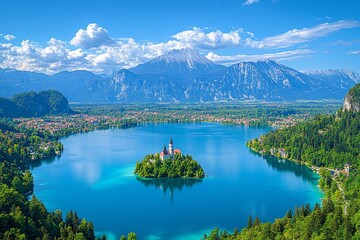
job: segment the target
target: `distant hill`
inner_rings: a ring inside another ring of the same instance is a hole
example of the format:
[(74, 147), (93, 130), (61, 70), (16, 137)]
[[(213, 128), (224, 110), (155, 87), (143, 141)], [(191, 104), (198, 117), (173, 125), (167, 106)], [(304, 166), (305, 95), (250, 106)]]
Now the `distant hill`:
[(227, 67), (216, 64), (197, 52), (190, 49), (172, 50), (172, 51), (133, 68), (119, 70), (111, 76), (98, 75), (85, 71), (61, 72), (54, 75), (49, 75), (5, 69), (0, 69), (0, 96), (9, 97), (20, 92), (53, 89), (60, 91), (72, 102), (197, 102), (258, 100), (281, 101), (310, 100), (332, 99), (340, 101), (350, 88), (360, 81), (360, 74), (347, 70), (326, 70), (307, 72), (301, 72), (268, 59), (251, 62), (244, 61)]
[(20, 107), (15, 104), (14, 102), (9, 99), (5, 98), (0, 98), (0, 117), (18, 117), (22, 114), (19, 114), (22, 112)]
[(0, 98), (0, 117), (27, 117), (42, 116), (48, 114), (70, 113), (74, 112), (69, 108), (68, 101), (61, 93), (55, 90), (48, 90), (46, 91), (34, 92), (32, 91), (18, 94), (9, 99), (7, 98)]

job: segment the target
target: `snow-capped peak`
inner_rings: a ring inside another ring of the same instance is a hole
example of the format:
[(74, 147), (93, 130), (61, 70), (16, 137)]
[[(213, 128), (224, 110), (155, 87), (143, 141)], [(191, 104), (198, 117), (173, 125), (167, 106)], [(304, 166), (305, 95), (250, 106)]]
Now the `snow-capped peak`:
[(165, 54), (154, 59), (154, 62), (159, 61), (164, 61), (169, 64), (174, 63), (186, 63), (188, 69), (193, 70), (191, 69), (196, 69), (198, 63), (199, 64), (206, 64), (213, 65), (213, 63), (208, 59), (202, 55), (197, 52), (196, 52), (189, 48), (185, 48), (181, 49), (176, 49), (172, 50), (166, 54)]
[(189, 48), (185, 48), (183, 49), (178, 49), (172, 50), (166, 54), (162, 55), (136, 67), (131, 69), (130, 70), (138, 74), (148, 74), (152, 73), (171, 74), (182, 75), (205, 74), (216, 71), (220, 69), (225, 69), (225, 67), (214, 63), (199, 53)]

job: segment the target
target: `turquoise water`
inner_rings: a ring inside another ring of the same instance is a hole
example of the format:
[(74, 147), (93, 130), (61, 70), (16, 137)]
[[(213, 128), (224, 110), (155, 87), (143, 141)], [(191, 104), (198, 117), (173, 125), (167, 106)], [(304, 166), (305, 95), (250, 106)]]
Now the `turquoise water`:
[[(98, 234), (104, 234), (113, 239), (119, 239), (120, 235), (131, 231), (137, 233), (139, 239), (198, 239), (215, 227), (232, 231), (236, 227), (245, 227), (250, 214), (254, 219), (257, 215), (261, 221), (272, 221), (276, 218), (284, 216), (287, 210), (308, 203), (319, 202), (323, 193), (316, 187), (318, 177), (305, 167), (273, 158), (264, 158), (250, 151), (244, 143), (249, 140), (269, 131), (269, 128), (259, 128), (231, 126), (208, 123), (204, 124), (151, 124), (129, 129), (114, 129), (75, 135), (62, 139), (65, 149), (61, 156), (32, 169), (35, 180), (35, 193), (50, 210), (60, 209), (64, 212), (74, 208), (80, 216), (92, 221)], [(161, 151), (164, 145), (168, 143), (170, 136), (174, 138), (174, 146), (191, 155), (202, 165), (207, 177), (201, 181), (184, 179), (142, 180), (136, 178), (133, 173), (136, 160), (141, 161), (144, 155)]]

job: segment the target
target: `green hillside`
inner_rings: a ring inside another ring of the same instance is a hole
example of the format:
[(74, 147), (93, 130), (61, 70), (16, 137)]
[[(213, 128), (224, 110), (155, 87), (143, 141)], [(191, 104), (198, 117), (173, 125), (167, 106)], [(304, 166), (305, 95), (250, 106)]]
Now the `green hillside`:
[(27, 117), (42, 116), (48, 114), (70, 113), (72, 112), (68, 105), (68, 101), (60, 92), (53, 90), (46, 90), (48, 91), (32, 92), (34, 91), (22, 93), (15, 95), (10, 99), (4, 98), (0, 98), (0, 117)]

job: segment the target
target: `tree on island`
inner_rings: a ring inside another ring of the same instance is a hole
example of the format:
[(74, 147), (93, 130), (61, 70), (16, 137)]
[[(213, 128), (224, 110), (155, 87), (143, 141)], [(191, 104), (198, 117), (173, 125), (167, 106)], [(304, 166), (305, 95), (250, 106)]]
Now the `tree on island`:
[(167, 159), (161, 160), (160, 154), (149, 154), (144, 157), (143, 161), (139, 162), (136, 162), (135, 173), (139, 176), (145, 178), (167, 178), (165, 177), (174, 178), (204, 178), (205, 175), (203, 170), (199, 163), (193, 159), (190, 155), (175, 154), (173, 159)]

